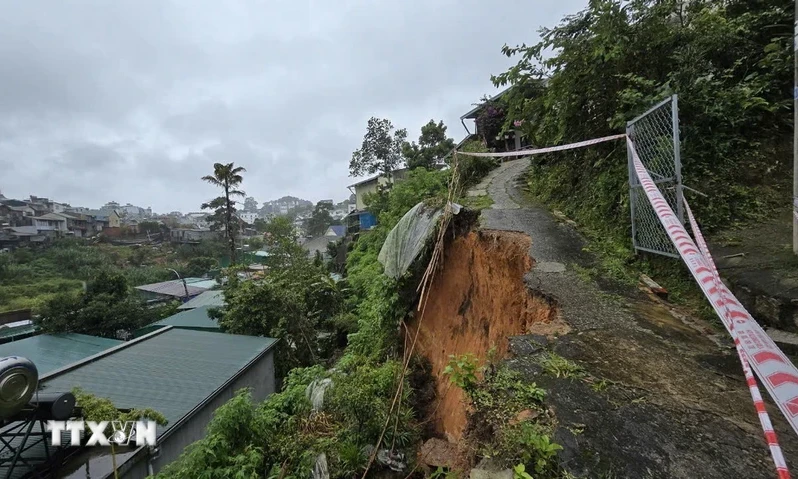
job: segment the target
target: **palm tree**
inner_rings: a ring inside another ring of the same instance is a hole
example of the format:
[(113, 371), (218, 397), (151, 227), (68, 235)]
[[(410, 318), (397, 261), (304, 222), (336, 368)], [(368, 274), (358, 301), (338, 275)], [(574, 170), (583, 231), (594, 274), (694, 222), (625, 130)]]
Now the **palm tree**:
[(221, 163), (214, 163), (214, 174), (202, 177), (203, 180), (224, 190), (224, 195), (216, 198), (207, 203), (202, 204), (201, 209), (211, 209), (215, 210), (216, 221), (222, 221), (225, 232), (225, 237), (229, 245), (231, 260), (231, 264), (235, 262), (236, 251), (235, 236), (235, 226), (237, 226), (237, 221), (235, 221), (235, 202), (232, 198), (237, 196), (240, 197), (245, 197), (245, 192), (237, 189), (244, 179), (240, 174), (247, 171), (244, 167), (236, 167), (233, 162), (225, 164)]

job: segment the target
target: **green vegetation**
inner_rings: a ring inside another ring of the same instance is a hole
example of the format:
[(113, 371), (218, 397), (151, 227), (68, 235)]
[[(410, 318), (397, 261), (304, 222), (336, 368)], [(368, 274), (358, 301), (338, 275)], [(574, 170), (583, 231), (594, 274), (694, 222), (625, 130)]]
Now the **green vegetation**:
[[(447, 191), (448, 171), (411, 170), (407, 179), (372, 197), (372, 206), (380, 221), (374, 229), (361, 235), (348, 254), (344, 282), (334, 283), (323, 267), (316, 266), (301, 247), (296, 245), (291, 221), (277, 218), (266, 226), (270, 273), (261, 281), (239, 283), (232, 275), (224, 291), (228, 306), (217, 312), (222, 327), (231, 332), (268, 335), (281, 338), (282, 350), (276, 354), (278, 374), (283, 377), (283, 390), (257, 405), (244, 390), (217, 411), (206, 437), (189, 448), (180, 459), (158, 475), (165, 478), (224, 477), (234, 472), (242, 477), (271, 477), (307, 477), (318, 455), (324, 452), (332, 478), (346, 478), (362, 474), (370, 459), (366, 447), (376, 445), (404, 450), (418, 443), (420, 418), (411, 401), (413, 392), (399, 355), (399, 328), (413, 304), (420, 271), (413, 270), (398, 282), (383, 275), (377, 255), (388, 232), (410, 208), (423, 199), (442, 205)], [(332, 380), (320, 410), (313, 411), (305, 390), (325, 379)]]
[(403, 148), (407, 135), (406, 129), (399, 129), (394, 132), (394, 127), (390, 120), (371, 117), (367, 124), (367, 130), (361, 148), (353, 152), (349, 166), (350, 176), (358, 176), (376, 174), (387, 175), (400, 166), (403, 160)]
[(557, 378), (582, 378), (585, 374), (584, 369), (576, 363), (565, 358), (553, 352), (549, 352), (542, 358), (540, 362), (545, 372)]
[(80, 240), (64, 239), (45, 247), (35, 248), (19, 248), (8, 254), (0, 254), (0, 311), (30, 308), (37, 312), (43, 308), (48, 301), (62, 294), (78, 295), (82, 290), (84, 281), (89, 281), (104, 273), (123, 275), (130, 286), (174, 279), (174, 274), (170, 268), (186, 275), (192, 267), (186, 264), (196, 255), (216, 256), (217, 247), (211, 243), (192, 246), (180, 246), (174, 251), (168, 246), (153, 247), (147, 246), (114, 246), (106, 244), (89, 244)]
[[(477, 157), (465, 155), (457, 155), (457, 162), (460, 173), (461, 184), (464, 190), (479, 183), (490, 171), (499, 166), (500, 162), (496, 158), (484, 157)], [(458, 151), (464, 152), (481, 153), (490, 151), (484, 146), (482, 142), (473, 140), (463, 144)]]
[[(463, 389), (470, 401), (473, 409), (465, 441), (478, 452), (479, 457), (491, 458), (500, 464), (522, 472), (526, 470), (524, 465), (531, 465), (537, 477), (559, 477), (559, 467), (556, 456), (561, 447), (550, 440), (554, 425), (543, 409), (542, 404), (546, 392), (534, 383), (525, 382), (518, 373), (504, 366), (498, 368), (490, 364), (478, 369), (475, 357), (468, 355), (457, 357), (452, 357), (444, 373), (450, 376), (452, 383)], [(476, 379), (480, 372), (484, 375), (482, 380)]]
[(72, 332), (112, 338), (116, 338), (119, 331), (131, 332), (146, 325), (177, 313), (177, 302), (149, 308), (144, 301), (132, 292), (127, 280), (123, 275), (110, 273), (102, 269), (88, 284), (85, 293), (62, 292), (45, 301), (39, 309), (39, 316), (36, 320), (37, 326), (44, 332), (53, 333)]
[(452, 383), (467, 392), (473, 391), (478, 381), (476, 374), (478, 369), (477, 360), (474, 355), (469, 353), (460, 356), (450, 355), (448, 363), (442, 374), (449, 376)]
[(97, 422), (106, 421), (135, 421), (145, 419), (149, 419), (154, 421), (161, 426), (165, 426), (168, 422), (163, 414), (150, 408), (142, 409), (133, 409), (126, 412), (120, 411), (108, 398), (100, 398), (77, 387), (71, 391), (75, 397), (77, 406), (81, 408), (82, 416), (85, 421), (93, 421)]
[(437, 124), (432, 118), (427, 124), (421, 127), (421, 132), (418, 143), (412, 142), (404, 142), (402, 146), (402, 152), (409, 169), (413, 169), (420, 167), (431, 169), (437, 164), (441, 163), (447, 156), (451, 154), (455, 146), (454, 140), (446, 136), (447, 127), (440, 120)]
[[(517, 124), (534, 145), (554, 145), (622, 132), (626, 122), (670, 94), (678, 92), (684, 183), (709, 195), (690, 197), (691, 205), (706, 232), (767, 217), (787, 198), (792, 135), (791, 98), (792, 67), (793, 3), (783, 0), (772, 2), (729, 1), (670, 2), (598, 0), (578, 14), (567, 17), (557, 27), (542, 29), (542, 41), (535, 45), (503, 48), (504, 53), (519, 60), (511, 69), (492, 78), (496, 85), (514, 85), (501, 99), (505, 129)], [(644, 271), (666, 287), (674, 299), (700, 304), (697, 290), (679, 263), (663, 258), (636, 259), (630, 247), (630, 228), (626, 145), (620, 142), (535, 157), (528, 178), (530, 191), (538, 199), (574, 219), (590, 239), (591, 248), (605, 260), (594, 275), (637, 282), (629, 267)]]
[(462, 205), (476, 210), (480, 210), (488, 208), (493, 205), (493, 201), (491, 197), (487, 195), (480, 196), (467, 196), (461, 199), (460, 202)]
[(308, 236), (313, 237), (322, 236), (330, 225), (339, 223), (334, 221), (330, 213), (333, 209), (333, 205), (327, 202), (318, 202), (315, 206), (311, 215), (305, 222), (304, 226)]

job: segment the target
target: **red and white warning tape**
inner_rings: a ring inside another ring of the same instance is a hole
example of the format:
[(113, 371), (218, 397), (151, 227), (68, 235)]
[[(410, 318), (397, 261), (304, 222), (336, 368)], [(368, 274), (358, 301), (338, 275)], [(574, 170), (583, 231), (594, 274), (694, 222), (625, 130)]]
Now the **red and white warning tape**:
[(751, 394), (780, 478), (790, 478), (783, 455), (757, 386), (748, 366), (752, 366), (794, 430), (798, 433), (798, 370), (789, 360), (720, 280), (700, 232), (691, 213), (689, 214), (694, 234), (700, 243), (704, 244), (704, 254), (701, 253), (653, 181), (639, 158), (632, 140), (626, 137), (632, 154), (635, 171), (646, 194), (671, 240), (677, 248), (682, 258), (731, 335), (736, 345)]
[(691, 273), (719, 316), (734, 341), (747, 383), (780, 479), (788, 479), (790, 475), (783, 455), (756, 381), (751, 371), (753, 369), (793, 429), (798, 434), (798, 370), (776, 345), (722, 282), (699, 228), (685, 199), (684, 203), (696, 241), (691, 238), (653, 181), (637, 154), (634, 143), (626, 134), (620, 134), (558, 146), (501, 153), (484, 153), (456, 152), (461, 155), (484, 157), (502, 157), (525, 156), (579, 148), (626, 137), (632, 156), (634, 169), (643, 188), (662, 225)]
[(604, 142), (625, 138), (626, 134), (621, 134), (588, 140), (580, 142), (557, 146), (534, 149), (522, 150), (510, 152), (490, 153), (480, 153), (456, 151), (459, 155), (479, 157), (495, 157), (499, 158), (503, 157), (524, 156), (567, 150), (585, 147)]
[(724, 323), (734, 342), (756, 411), (775, 465), (780, 479), (788, 479), (790, 475), (784, 457), (764, 403), (760, 390), (751, 370), (748, 358), (733, 327), (733, 320), (728, 307), (729, 303), (721, 287), (723, 284), (705, 241), (686, 199), (683, 197), (683, 205), (688, 216), (690, 225), (697, 244), (712, 272), (715, 287), (719, 289), (724, 307)]

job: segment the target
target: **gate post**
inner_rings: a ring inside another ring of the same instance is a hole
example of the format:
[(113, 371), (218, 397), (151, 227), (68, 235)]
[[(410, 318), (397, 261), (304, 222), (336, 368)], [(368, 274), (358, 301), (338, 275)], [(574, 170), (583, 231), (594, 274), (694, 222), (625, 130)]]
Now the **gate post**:
[(671, 112), (672, 122), (673, 144), (674, 162), (676, 182), (676, 196), (677, 216), (680, 222), (684, 225), (683, 191), (681, 169), (680, 144), (680, 137), (678, 113), (678, 97), (675, 93), (672, 97), (672, 105)]

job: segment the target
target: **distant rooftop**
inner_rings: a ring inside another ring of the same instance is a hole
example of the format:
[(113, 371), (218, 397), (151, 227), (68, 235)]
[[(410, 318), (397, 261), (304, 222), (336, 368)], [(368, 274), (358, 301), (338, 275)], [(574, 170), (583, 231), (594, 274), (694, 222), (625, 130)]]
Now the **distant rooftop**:
[(150, 284), (137, 286), (134, 288), (136, 289), (157, 294), (178, 297), (182, 297), (186, 296), (186, 289), (188, 292), (188, 296), (194, 296), (211, 288), (217, 284), (215, 280), (207, 280), (203, 278), (185, 278), (186, 283), (184, 288), (183, 280), (173, 280)]
[(122, 343), (119, 340), (72, 333), (63, 334), (42, 334), (11, 342), (0, 344), (0, 357), (13, 356), (20, 356), (29, 359), (36, 365), (40, 376), (52, 372)]
[(212, 306), (204, 306), (196, 308), (185, 310), (139, 329), (134, 334), (137, 338), (156, 330), (167, 326), (171, 326), (182, 329), (188, 329), (218, 332), (220, 328), (217, 321), (208, 315), (208, 311)]
[(346, 229), (344, 225), (332, 225), (327, 229), (331, 229), (335, 235), (336, 236), (345, 236), (346, 232)]
[(225, 304), (223, 291), (219, 290), (214, 290), (210, 291), (206, 291), (193, 298), (187, 302), (179, 306), (178, 309), (182, 310), (193, 309), (205, 306), (214, 307), (223, 307)]
[[(350, 188), (376, 181), (381, 177), (386, 175), (380, 173), (379, 174), (363, 180), (348, 186), (347, 188)], [(407, 170), (409, 168), (399, 168), (392, 171), (391, 174), (401, 173)]]

